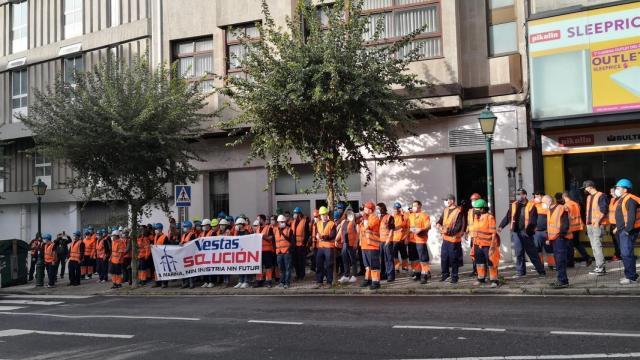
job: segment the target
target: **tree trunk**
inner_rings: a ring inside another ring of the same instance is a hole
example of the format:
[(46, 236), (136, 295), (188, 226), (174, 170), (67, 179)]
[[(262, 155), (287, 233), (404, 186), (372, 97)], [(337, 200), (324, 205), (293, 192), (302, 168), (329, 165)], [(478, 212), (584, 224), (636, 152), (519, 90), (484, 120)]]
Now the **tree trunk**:
[(129, 204), (129, 217), (129, 225), (131, 229), (130, 238), (131, 236), (131, 242), (132, 256), (131, 254), (132, 281), (133, 287), (136, 288), (139, 286), (138, 275), (138, 263), (137, 259), (138, 251), (137, 241), (138, 233), (138, 218), (141, 208), (135, 205)]
[(327, 208), (331, 211), (335, 211), (336, 201), (336, 195), (335, 170), (333, 164), (328, 160), (325, 165), (326, 175), (326, 181), (327, 203)]

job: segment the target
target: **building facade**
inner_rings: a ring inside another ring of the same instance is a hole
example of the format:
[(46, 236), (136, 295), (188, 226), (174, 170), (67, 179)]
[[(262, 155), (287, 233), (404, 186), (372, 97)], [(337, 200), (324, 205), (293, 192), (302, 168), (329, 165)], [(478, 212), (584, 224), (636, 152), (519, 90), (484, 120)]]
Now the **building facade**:
[[(31, 192), (31, 184), (40, 177), (50, 186), (43, 200), (43, 229), (48, 232), (69, 231), (89, 225), (101, 226), (127, 214), (122, 204), (83, 203), (65, 188), (65, 179), (71, 172), (63, 162), (52, 161), (29, 151), (34, 145), (29, 131), (15, 119), (14, 113), (27, 112), (34, 88), (44, 88), (58, 75), (89, 68), (110, 51), (125, 59), (148, 51), (154, 64), (177, 61), (184, 77), (190, 79), (211, 73), (238, 76), (245, 76), (233, 55), (242, 55), (242, 47), (228, 28), (239, 29), (250, 36), (257, 35), (254, 23), (262, 19), (259, 0), (48, 0), (0, 1), (0, 26), (4, 33), (0, 49), (0, 140), (4, 140), (3, 180), (0, 185), (0, 238), (30, 239), (35, 232), (35, 198)], [(354, 174), (348, 181), (348, 200), (357, 206), (368, 200), (390, 203), (399, 201), (406, 205), (415, 199), (421, 200), (431, 215), (440, 214), (444, 195), (453, 193), (462, 201), (475, 192), (486, 195), (484, 141), (477, 119), (481, 110), (488, 104), (498, 118), (493, 144), (496, 214), (503, 217), (516, 188), (533, 189), (534, 138), (531, 134), (528, 104), (529, 92), (526, 23), (529, 13), (526, 0), (366, 0), (365, 11), (383, 19), (389, 43), (423, 25), (428, 27), (410, 46), (419, 48), (423, 59), (412, 64), (411, 70), (432, 84), (425, 93), (428, 98), (429, 115), (416, 123), (413, 134), (402, 137), (404, 165), (372, 166), (374, 177), (367, 185), (360, 174)], [(310, 169), (299, 163), (300, 181), (284, 175), (268, 185), (266, 171), (260, 162), (245, 165), (248, 147), (228, 148), (226, 134), (213, 133), (194, 144), (205, 161), (195, 164), (202, 173), (192, 187), (192, 205), (189, 209), (189, 218), (207, 218), (223, 211), (233, 214), (268, 214), (301, 206), (306, 213), (324, 203), (325, 193), (307, 194), (302, 191), (310, 180)], [(296, 0), (269, 0), (271, 11), (277, 23), (283, 24), (295, 7)], [(224, 99), (213, 94), (208, 107), (213, 111)], [(166, 215), (155, 212), (146, 221), (166, 221)], [(202, 85), (202, 92), (217, 84), (213, 77)], [(510, 257), (510, 244), (505, 240), (503, 247), (506, 258)]]

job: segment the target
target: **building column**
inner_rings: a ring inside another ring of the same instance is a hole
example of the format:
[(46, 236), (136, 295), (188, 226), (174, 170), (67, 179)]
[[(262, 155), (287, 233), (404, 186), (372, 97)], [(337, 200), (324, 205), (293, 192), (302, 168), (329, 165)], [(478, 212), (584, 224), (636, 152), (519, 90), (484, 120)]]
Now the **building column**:
[(31, 225), (31, 204), (22, 204), (20, 211), (20, 238), (25, 241), (29, 242), (35, 234), (32, 234)]

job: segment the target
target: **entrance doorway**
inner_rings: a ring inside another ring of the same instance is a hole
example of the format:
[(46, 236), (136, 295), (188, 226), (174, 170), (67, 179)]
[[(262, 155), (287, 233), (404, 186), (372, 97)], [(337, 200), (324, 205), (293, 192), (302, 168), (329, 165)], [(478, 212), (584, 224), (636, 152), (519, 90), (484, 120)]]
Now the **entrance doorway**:
[(470, 206), (469, 201), (470, 196), (474, 193), (480, 194), (483, 199), (487, 199), (486, 165), (485, 153), (475, 153), (473, 154), (455, 155), (456, 190), (457, 190), (456, 196), (459, 204)]

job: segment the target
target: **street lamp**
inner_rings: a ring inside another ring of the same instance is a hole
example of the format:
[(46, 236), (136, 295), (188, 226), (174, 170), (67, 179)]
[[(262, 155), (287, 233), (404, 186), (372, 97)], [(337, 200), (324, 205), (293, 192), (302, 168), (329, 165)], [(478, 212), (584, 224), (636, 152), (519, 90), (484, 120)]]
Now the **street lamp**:
[[(41, 179), (37, 179), (37, 181), (32, 185), (32, 189), (34, 194), (37, 198), (38, 207), (37, 218), (37, 232), (38, 236), (42, 238), (41, 225), (41, 202), (42, 196), (44, 196), (46, 192), (47, 186)], [(44, 253), (42, 250), (42, 244), (37, 253), (36, 272), (36, 286), (44, 286)]]
[(480, 114), (478, 119), (480, 124), (481, 130), (485, 137), (486, 145), (487, 189), (487, 198), (490, 212), (494, 215), (495, 209), (493, 195), (494, 188), (493, 181), (493, 168), (491, 147), (491, 143), (497, 121), (497, 118), (490, 108), (488, 104)]

